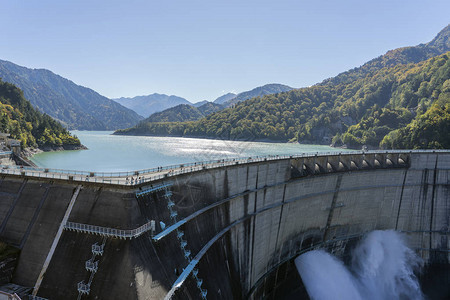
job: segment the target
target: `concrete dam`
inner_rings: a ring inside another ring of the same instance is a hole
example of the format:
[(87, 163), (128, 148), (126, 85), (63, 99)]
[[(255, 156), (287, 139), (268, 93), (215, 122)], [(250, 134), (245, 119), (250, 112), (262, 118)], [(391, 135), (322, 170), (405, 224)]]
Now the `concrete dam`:
[(0, 175), (0, 240), (21, 250), (14, 269), (8, 273), (10, 283), (27, 289), (34, 299), (286, 299), (302, 293), (303, 285), (292, 261), (300, 254), (313, 249), (323, 248), (346, 260), (357, 240), (374, 229), (393, 229), (403, 232), (408, 238), (409, 244), (424, 261), (431, 281), (440, 281), (448, 294), (450, 249), (449, 234), (450, 210), (449, 192), (450, 182), (450, 151), (370, 151), (308, 155), (262, 157), (239, 160), (226, 160), (123, 173), (98, 173), (12, 167), (2, 169)]

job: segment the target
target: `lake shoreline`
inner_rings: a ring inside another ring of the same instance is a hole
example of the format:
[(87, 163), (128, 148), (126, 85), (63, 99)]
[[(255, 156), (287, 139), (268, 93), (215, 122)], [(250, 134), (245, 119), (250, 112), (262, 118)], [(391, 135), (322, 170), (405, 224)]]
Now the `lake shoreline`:
[(90, 151), (35, 151), (31, 153), (33, 162), (42, 168), (91, 170), (97, 172), (110, 172), (146, 169), (163, 166), (223, 159), (276, 155), (292, 155), (306, 153), (347, 151), (345, 149), (333, 148), (328, 145), (308, 145), (296, 143), (270, 143), (266, 141), (238, 141), (185, 137), (138, 136), (124, 135), (113, 135), (111, 131), (73, 131), (72, 133), (78, 136), (82, 144), (88, 147)]
[(85, 145), (81, 144), (82, 145), (69, 145), (45, 147), (40, 147), (34, 148), (28, 147), (23, 149), (21, 152), (22, 155), (27, 158), (30, 158), (35, 155), (44, 152), (67, 151), (76, 150), (88, 150), (88, 149)]

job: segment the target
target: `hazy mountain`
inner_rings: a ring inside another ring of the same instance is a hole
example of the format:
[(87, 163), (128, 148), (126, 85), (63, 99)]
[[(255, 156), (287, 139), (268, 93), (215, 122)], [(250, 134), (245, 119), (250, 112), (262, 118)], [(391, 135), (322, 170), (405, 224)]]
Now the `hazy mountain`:
[(163, 111), (152, 114), (150, 117), (142, 121), (143, 123), (148, 122), (174, 122), (195, 121), (200, 119), (210, 114), (218, 111), (224, 108), (222, 105), (208, 102), (198, 107), (192, 106), (194, 105), (181, 104)]
[(205, 100), (201, 101), (191, 104), (195, 107), (199, 107), (207, 103), (209, 103), (209, 101)]
[(138, 96), (130, 98), (122, 97), (123, 98), (111, 99), (132, 110), (143, 117), (147, 117), (156, 112), (159, 112), (172, 107), (176, 106), (180, 104), (192, 104), (189, 101), (181, 97), (176, 96), (172, 95), (171, 96), (163, 94), (154, 93), (154, 94), (142, 96)]
[(213, 102), (217, 104), (223, 104), (228, 101), (236, 97), (237, 95), (233, 93), (228, 93), (226, 94), (221, 96), (214, 100)]
[[(142, 116), (150, 116), (144, 121), (153, 122), (168, 122), (168, 120), (179, 121), (188, 121), (197, 120), (201, 117), (220, 110), (241, 101), (254, 97), (286, 91), (292, 90), (292, 88), (285, 85), (277, 84), (269, 84), (244, 92), (238, 94), (228, 93), (218, 98), (212, 102), (205, 100), (193, 104), (184, 98), (162, 94), (153, 94), (146, 96), (139, 96), (131, 98), (125, 98), (111, 99), (130, 109)], [(199, 108), (199, 111), (192, 108)], [(187, 105), (181, 107), (180, 104)], [(206, 111), (210, 112), (205, 114)], [(186, 107), (193, 106), (191, 108)]]
[(71, 81), (53, 73), (45, 69), (31, 69), (17, 65), (7, 61), (0, 60), (0, 77), (4, 81), (14, 84), (23, 90), (25, 98), (29, 100), (34, 107), (43, 112), (66, 124), (70, 129), (99, 130), (111, 130), (133, 126), (141, 119), (136, 113), (101, 95), (90, 89), (82, 86), (77, 85)]
[[(266, 85), (258, 87), (255, 88), (249, 91), (243, 92), (238, 94), (234, 97), (224, 102), (218, 104), (223, 104), (224, 106), (228, 107), (241, 101), (243, 101), (252, 98), (266, 95), (279, 93), (288, 91), (293, 90), (293, 88), (286, 85), (278, 84), (266, 84)], [(216, 99), (215, 103), (218, 100)]]
[[(213, 103), (220, 106), (209, 105), (208, 107), (212, 110), (217, 111), (238, 102), (254, 97), (269, 94), (277, 93), (284, 91), (292, 90), (292, 88), (285, 85), (277, 84), (269, 84), (238, 94), (228, 93), (218, 98), (212, 102), (205, 100), (196, 103), (192, 103), (185, 99), (177, 96), (170, 96), (163, 94), (159, 94), (155, 93), (147, 96), (139, 96), (131, 98), (123, 98), (111, 99), (145, 117), (150, 117), (154, 114), (160, 112), (173, 108), (181, 104), (189, 105), (198, 108), (208, 103)], [(176, 109), (177, 113), (181, 118), (180, 121), (185, 120), (190, 120), (195, 119), (198, 112), (184, 107), (182, 107), (183, 112), (178, 108)], [(160, 118), (165, 119), (175, 111), (168, 111), (161, 115), (157, 115), (149, 120), (160, 120)], [(190, 116), (186, 118), (181, 117), (183, 115)], [(152, 122), (162, 122), (160, 121), (149, 121)]]

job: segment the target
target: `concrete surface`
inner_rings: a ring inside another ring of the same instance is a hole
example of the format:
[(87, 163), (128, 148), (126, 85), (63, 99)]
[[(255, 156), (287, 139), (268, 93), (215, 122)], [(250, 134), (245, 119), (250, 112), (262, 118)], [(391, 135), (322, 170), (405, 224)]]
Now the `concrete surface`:
[[(161, 232), (160, 220), (168, 226), (176, 222), (170, 218), (164, 191), (136, 198), (134, 192), (163, 181), (172, 183), (174, 209), (178, 214), (177, 221), (190, 218), (177, 228), (184, 233), (183, 240), (187, 242), (186, 247), (194, 257), (220, 233), (227, 229), (206, 251), (197, 263), (198, 277), (204, 280), (201, 288), (208, 290), (207, 299), (278, 298), (289, 296), (286, 287), (294, 292), (303, 290), (293, 271), (292, 259), (312, 246), (326, 248), (345, 258), (352, 245), (366, 232), (376, 229), (394, 229), (407, 232), (411, 246), (424, 258), (428, 266), (448, 266), (450, 245), (448, 240), (450, 216), (449, 190), (450, 176), (450, 152), (414, 152), (410, 153), (363, 154), (350, 156), (328, 155), (304, 158), (288, 158), (209, 168), (131, 187), (98, 183), (84, 183), (68, 221), (121, 229), (133, 229), (151, 220), (156, 220), (156, 233)], [(33, 287), (78, 182), (4, 174), (0, 179), (0, 237), (11, 244), (23, 246), (13, 281), (18, 284)], [(131, 240), (106, 239), (104, 255), (99, 258), (99, 269), (93, 278), (90, 295), (83, 295), (81, 299), (162, 299), (189, 263), (185, 256), (175, 230), (157, 242), (152, 241), (150, 232)], [(77, 282), (89, 280), (90, 274), (85, 268), (85, 261), (92, 256), (91, 247), (94, 242), (101, 243), (104, 237), (68, 231), (64, 231), (42, 282), (38, 296), (54, 299), (74, 299), (78, 297)], [(197, 299), (201, 295), (192, 274), (174, 294), (175, 299)], [(189, 217), (203, 208), (203, 213)]]

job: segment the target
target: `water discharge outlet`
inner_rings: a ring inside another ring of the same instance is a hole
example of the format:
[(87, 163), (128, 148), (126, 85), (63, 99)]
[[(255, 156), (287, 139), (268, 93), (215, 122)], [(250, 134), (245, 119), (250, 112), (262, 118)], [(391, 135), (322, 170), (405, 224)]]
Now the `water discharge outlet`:
[(303, 254), (295, 259), (295, 264), (310, 297), (316, 300), (347, 299), (366, 299), (370, 300), (393, 299), (410, 299), (419, 300), (424, 299), (419, 283), (415, 274), (419, 271), (422, 261), (407, 245), (402, 234), (392, 230), (386, 231), (374, 231), (369, 233), (356, 247), (352, 252), (351, 266), (346, 267), (342, 261), (323, 250), (314, 250)]

